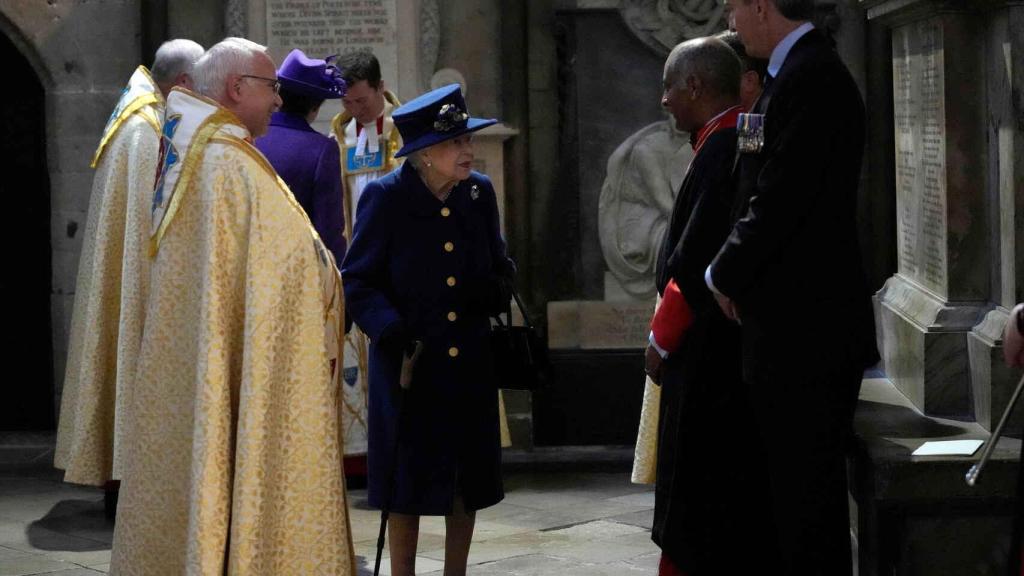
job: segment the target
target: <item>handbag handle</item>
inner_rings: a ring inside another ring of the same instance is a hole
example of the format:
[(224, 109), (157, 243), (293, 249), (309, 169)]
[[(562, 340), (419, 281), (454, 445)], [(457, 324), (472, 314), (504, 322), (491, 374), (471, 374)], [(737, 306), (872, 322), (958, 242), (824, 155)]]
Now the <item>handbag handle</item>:
[[(509, 326), (512, 326), (512, 318), (511, 314), (512, 310), (512, 302), (514, 301), (522, 314), (524, 322), (524, 326), (532, 330), (535, 329), (534, 328), (529, 318), (528, 312), (514, 284), (511, 287), (511, 293), (512, 297), (509, 301), (506, 310), (506, 316)], [(500, 327), (506, 325), (502, 321), (499, 314), (494, 316), (494, 317)]]
[[(512, 296), (522, 315), (524, 320), (524, 325), (532, 330), (534, 328), (530, 320), (528, 312), (518, 292), (513, 284), (511, 287)], [(511, 300), (509, 306), (509, 314), (511, 314)], [(511, 316), (509, 316), (509, 322), (511, 325)]]

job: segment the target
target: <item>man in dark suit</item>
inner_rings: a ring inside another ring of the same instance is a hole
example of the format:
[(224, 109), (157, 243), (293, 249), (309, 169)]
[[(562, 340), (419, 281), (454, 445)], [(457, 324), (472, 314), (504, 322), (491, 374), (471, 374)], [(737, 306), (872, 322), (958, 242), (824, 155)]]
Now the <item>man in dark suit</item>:
[[(732, 228), (733, 190), (730, 179), (736, 148), (736, 118), (743, 109), (740, 103), (742, 65), (736, 53), (720, 39), (704, 38), (681, 43), (671, 51), (664, 68), (662, 105), (672, 113), (678, 129), (690, 133), (694, 156), (675, 201), (668, 231), (658, 258), (656, 285), (663, 298), (654, 318), (647, 356), (647, 372), (661, 386), (653, 538), (663, 550), (659, 576), (762, 573), (774, 541), (763, 536), (770, 528), (767, 483), (762, 465), (754, 458), (739, 455), (729, 447), (742, 446), (755, 432), (753, 412), (744, 393), (740, 371), (740, 329), (721, 312), (702, 278), (706, 269)], [(738, 542), (747, 553), (735, 554)]]
[(789, 575), (817, 574), (839, 576), (852, 573), (845, 454), (852, 430), (852, 416), (864, 368), (877, 362), (872, 309), (858, 244), (855, 211), (864, 140), (864, 108), (859, 91), (828, 37), (811, 25), (814, 0), (726, 0), (730, 21), (751, 56), (770, 58), (765, 88), (751, 115), (738, 119), (738, 156), (735, 176), (740, 218), (704, 276), (725, 315), (741, 323), (744, 379), (758, 414), (761, 444), (766, 449), (782, 572)]

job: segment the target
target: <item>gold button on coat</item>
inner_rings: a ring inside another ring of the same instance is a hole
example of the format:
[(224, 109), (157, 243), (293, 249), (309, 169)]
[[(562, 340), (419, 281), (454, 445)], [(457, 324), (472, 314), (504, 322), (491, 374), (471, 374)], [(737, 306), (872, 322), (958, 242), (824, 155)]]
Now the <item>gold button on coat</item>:
[(447, 285), (451, 287), (455, 286), (456, 282), (456, 280), (454, 276), (449, 276), (446, 281)]
[(452, 311), (448, 312), (447, 317), (448, 320), (453, 322), (457, 320), (457, 316), (456, 312)]
[(441, 214), (444, 218), (449, 216), (451, 211), (448, 207), (443, 207), (441, 210)]
[(457, 357), (459, 353), (459, 349), (456, 347), (450, 347), (448, 351), (450, 357), (454, 358)]
[(452, 252), (454, 249), (454, 244), (451, 242), (446, 242), (444, 245), (444, 250), (447, 252)]

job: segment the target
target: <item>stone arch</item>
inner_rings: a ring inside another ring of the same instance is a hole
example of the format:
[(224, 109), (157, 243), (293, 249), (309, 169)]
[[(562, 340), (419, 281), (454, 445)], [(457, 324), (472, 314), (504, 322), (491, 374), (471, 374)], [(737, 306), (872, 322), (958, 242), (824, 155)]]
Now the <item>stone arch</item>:
[(4, 8), (0, 8), (0, 35), (7, 37), (36, 73), (45, 91), (49, 92), (53, 85), (53, 76), (33, 42), (28, 39), (21, 28), (14, 23), (7, 15)]
[(4, 402), (0, 408), (0, 418), (5, 430), (47, 430), (54, 426), (55, 392), (53, 370), (51, 315), (50, 183), (46, 155), (46, 111), (45, 100), (51, 78), (38, 55), (22, 33), (5, 15), (0, 14), (0, 60), (5, 63), (5, 78), (8, 88), (0, 92), (0, 131), (4, 136), (0, 143), (0, 195), (6, 208), (0, 212), (0, 259), (6, 271), (0, 279), (0, 302), (4, 302), (11, 321), (0, 335), (0, 365), (21, 367), (20, 373), (30, 375), (9, 388)]
[[(31, 365), (15, 360), (32, 378), (19, 381), (16, 386), (45, 385), (51, 398), (51, 420), (55, 422), (64, 376), (68, 333), (73, 305), (79, 255), (88, 209), (93, 173), (88, 164), (111, 110), (125, 82), (141, 59), (141, 0), (54, 0), (31, 2), (0, 0), (0, 39), (13, 45), (16, 53), (8, 57), (26, 61), (42, 88), (39, 100), (42, 116), (37, 128), (43, 139), (44, 150), (37, 156), (45, 165), (45, 180), (38, 195), (45, 199), (48, 222), (46, 233), (37, 241), (46, 247), (45, 261), (49, 267), (45, 312), (37, 311), (30, 322), (34, 325), (45, 325), (49, 334), (46, 350), (51, 350), (49, 366)], [(18, 278), (21, 272), (6, 265), (2, 278)], [(19, 90), (8, 81), (6, 91)], [(15, 180), (19, 175), (4, 174), (4, 178)], [(26, 239), (20, 239), (20, 247), (28, 246)], [(21, 325), (7, 329), (18, 332)], [(10, 308), (14, 303), (3, 302)]]

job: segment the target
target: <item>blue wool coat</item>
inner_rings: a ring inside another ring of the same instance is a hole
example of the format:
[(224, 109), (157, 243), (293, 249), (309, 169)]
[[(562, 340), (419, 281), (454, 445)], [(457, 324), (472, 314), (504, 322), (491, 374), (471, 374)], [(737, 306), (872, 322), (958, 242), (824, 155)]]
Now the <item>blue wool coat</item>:
[(255, 140), (255, 145), (265, 156), (291, 190), (296, 199), (306, 212), (325, 245), (334, 255), (339, 267), (344, 257), (346, 249), (344, 210), (339, 151), (337, 142), (317, 132), (301, 117), (280, 111), (273, 114), (267, 134)]
[[(496, 387), (489, 344), (489, 311), (480, 305), (480, 295), (487, 292), (496, 276), (512, 274), (499, 228), (496, 198), (490, 179), (478, 172), (456, 185), (444, 203), (431, 194), (409, 162), (365, 187), (358, 204), (353, 237), (342, 268), (347, 310), (369, 338), (369, 502), (378, 509), (387, 501), (397, 434), (400, 438), (391, 511), (423, 515), (450, 515), (454, 494), (461, 493), (467, 511), (494, 505), (504, 497), (500, 472), (500, 445)], [(400, 354), (380, 344), (381, 336), (401, 326), (411, 339), (421, 340), (425, 346), (416, 366), (411, 390), (404, 393), (404, 422), (398, 431)]]

